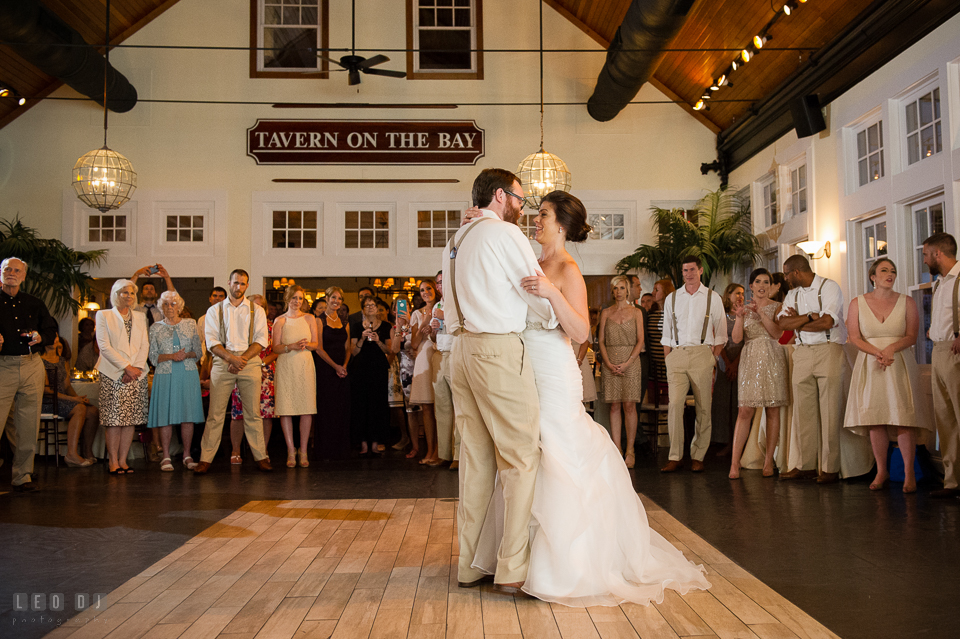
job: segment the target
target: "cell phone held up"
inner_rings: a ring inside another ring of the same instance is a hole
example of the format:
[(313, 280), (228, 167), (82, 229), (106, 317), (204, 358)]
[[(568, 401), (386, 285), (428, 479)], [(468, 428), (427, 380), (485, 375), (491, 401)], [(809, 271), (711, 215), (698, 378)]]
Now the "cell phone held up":
[(406, 299), (401, 298), (397, 300), (397, 312), (398, 316), (402, 315), (407, 313), (408, 309), (408, 303)]
[(149, 267), (147, 271), (148, 276), (149, 275), (153, 275), (158, 273), (159, 271), (159, 266), (160, 265), (156, 264), (154, 265)]

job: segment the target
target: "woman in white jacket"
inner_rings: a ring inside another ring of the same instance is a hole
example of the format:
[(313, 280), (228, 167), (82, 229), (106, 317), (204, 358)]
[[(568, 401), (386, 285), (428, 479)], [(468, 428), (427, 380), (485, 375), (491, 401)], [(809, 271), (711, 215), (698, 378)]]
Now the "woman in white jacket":
[(115, 282), (111, 291), (111, 308), (98, 312), (96, 319), (96, 335), (100, 353), (96, 368), (100, 374), (99, 404), (101, 424), (105, 429), (109, 474), (124, 474), (134, 472), (127, 465), (127, 458), (136, 426), (147, 424), (149, 403), (148, 394), (147, 360), (149, 352), (149, 339), (146, 316), (132, 309), (136, 304), (137, 286), (130, 280), (122, 279)]

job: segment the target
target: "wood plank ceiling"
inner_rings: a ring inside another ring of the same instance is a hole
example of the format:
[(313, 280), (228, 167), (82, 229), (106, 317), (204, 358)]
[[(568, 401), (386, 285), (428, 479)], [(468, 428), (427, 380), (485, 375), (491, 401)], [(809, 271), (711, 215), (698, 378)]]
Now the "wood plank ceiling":
[[(745, 47), (783, 5), (783, 0), (698, 0), (670, 49), (695, 50), (665, 53), (650, 82), (679, 102), (708, 127), (717, 132), (735, 123), (749, 111), (751, 104), (767, 94), (799, 66), (802, 59), (831, 40), (874, 0), (810, 0), (798, 5), (791, 16), (781, 18), (770, 30), (771, 40), (755, 59), (731, 75), (730, 84), (713, 93), (708, 110), (693, 112), (692, 108), (706, 88), (728, 67), (737, 50)], [(632, 0), (544, 0), (605, 48), (609, 45)], [(4, 46), (0, 45), (0, 81), (26, 96), (44, 97), (60, 86), (60, 82), (42, 73)], [(122, 42), (179, 0), (111, 0), (111, 42)], [(103, 42), (105, 0), (43, 0), (44, 4), (91, 43)], [(0, 128), (37, 101), (30, 100), (26, 107), (18, 107), (15, 100), (0, 99)]]

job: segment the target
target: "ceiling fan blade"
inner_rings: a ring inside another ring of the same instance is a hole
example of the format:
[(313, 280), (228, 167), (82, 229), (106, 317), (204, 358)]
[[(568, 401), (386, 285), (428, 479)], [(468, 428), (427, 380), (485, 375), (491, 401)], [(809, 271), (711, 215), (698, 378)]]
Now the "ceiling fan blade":
[(363, 72), (369, 74), (378, 75), (397, 78), (406, 78), (406, 73), (401, 71), (397, 71), (384, 69), (362, 69)]
[(361, 83), (360, 73), (356, 70), (349, 70), (349, 76), (348, 85), (351, 86), (357, 85)]
[(390, 61), (390, 58), (384, 55), (380, 54), (367, 59), (362, 62), (358, 65), (361, 69), (366, 68), (372, 67)]

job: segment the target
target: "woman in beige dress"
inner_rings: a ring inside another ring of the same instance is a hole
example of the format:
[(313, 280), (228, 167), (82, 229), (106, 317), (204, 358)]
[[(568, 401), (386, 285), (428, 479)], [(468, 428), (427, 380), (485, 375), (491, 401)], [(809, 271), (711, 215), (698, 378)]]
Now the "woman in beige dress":
[(847, 318), (848, 340), (860, 350), (852, 375), (845, 417), (844, 426), (857, 434), (869, 435), (877, 466), (877, 473), (870, 490), (883, 490), (889, 481), (887, 458), (890, 436), (895, 434), (903, 460), (905, 477), (902, 491), (909, 494), (916, 491), (914, 464), (918, 428), (931, 428), (917, 418), (917, 405), (914, 392), (917, 386), (917, 367), (912, 348), (916, 341), (919, 328), (919, 317), (914, 299), (893, 290), (897, 274), (896, 265), (886, 257), (873, 262), (868, 274), (875, 287), (873, 291), (857, 297), (851, 302)]
[[(309, 466), (307, 449), (312, 423), (312, 417), (316, 412), (316, 372), (311, 352), (316, 350), (318, 342), (318, 332), (315, 315), (302, 311), (306, 293), (302, 287), (296, 285), (287, 288), (284, 298), (288, 310), (274, 321), (272, 349), (277, 355), (275, 377), (275, 414), (279, 416), (287, 448), (287, 467), (292, 468), (297, 465), (297, 452), (301, 468)], [(299, 416), (300, 448), (296, 450), (293, 439), (293, 416)]]
[(437, 448), (437, 429), (434, 411), (434, 394), (433, 385), (440, 362), (440, 355), (432, 338), (435, 334), (430, 326), (433, 316), (433, 307), (441, 298), (434, 281), (427, 279), (421, 281), (419, 291), (426, 305), (410, 314), (411, 338), (411, 346), (416, 355), (410, 391), (410, 404), (421, 406), (424, 432), (427, 446), (426, 453), (419, 463), (425, 465), (436, 467), (442, 464)]
[(780, 427), (780, 407), (790, 402), (787, 383), (788, 375), (785, 353), (777, 341), (782, 333), (775, 320), (781, 305), (769, 298), (771, 283), (770, 273), (764, 267), (751, 272), (749, 285), (753, 296), (750, 302), (735, 307), (736, 320), (730, 338), (735, 342), (745, 342), (740, 357), (738, 377), (738, 415), (735, 427), (731, 458), (730, 479), (739, 479), (742, 455), (751, 430), (757, 408), (765, 408), (767, 418), (765, 455), (763, 467), (763, 477), (772, 477), (774, 473), (773, 455), (778, 442)]
[(627, 440), (625, 461), (628, 468), (633, 468), (635, 463), (634, 447), (637, 429), (637, 418), (636, 403), (642, 401), (643, 393), (641, 374), (640, 354), (644, 349), (644, 329), (641, 311), (628, 300), (630, 281), (624, 276), (615, 276), (611, 281), (611, 288), (615, 301), (614, 305), (606, 308), (601, 313), (599, 327), (599, 345), (602, 362), (601, 377), (604, 399), (610, 406), (611, 437), (617, 448), (621, 451), (621, 407), (625, 416)]

